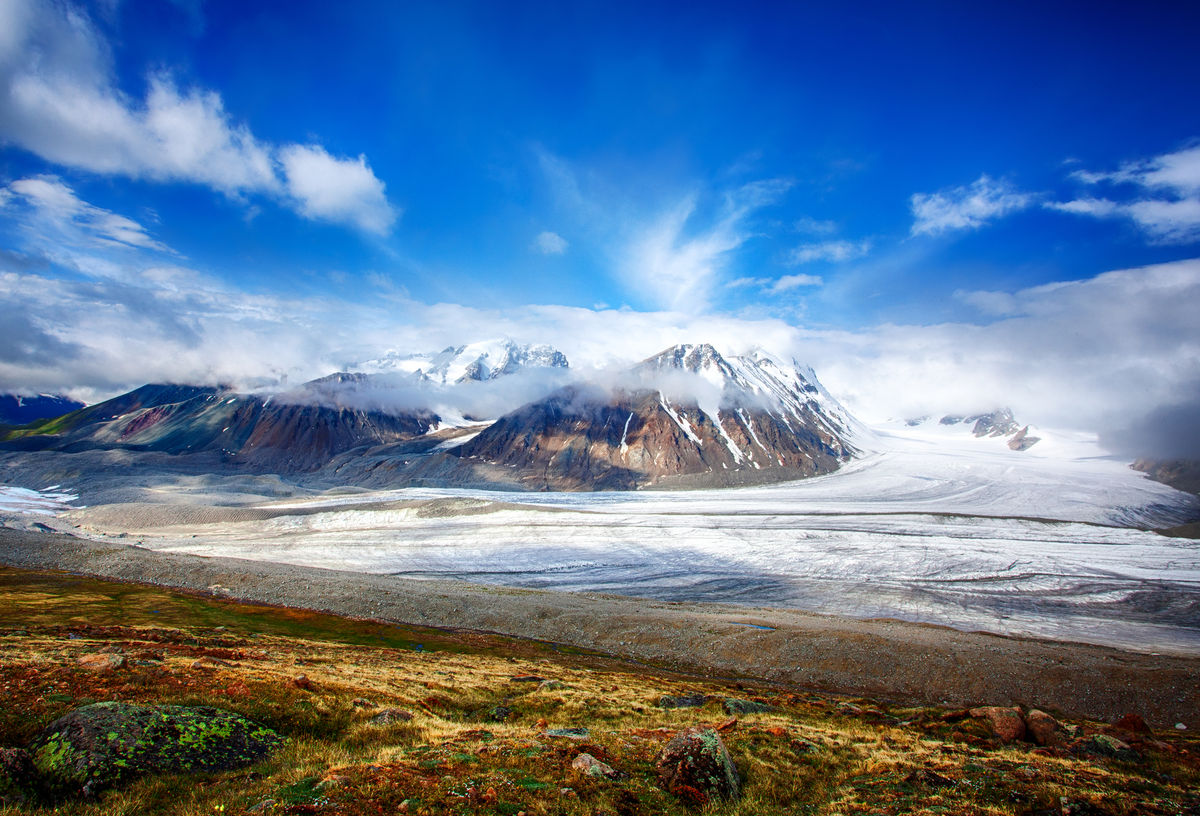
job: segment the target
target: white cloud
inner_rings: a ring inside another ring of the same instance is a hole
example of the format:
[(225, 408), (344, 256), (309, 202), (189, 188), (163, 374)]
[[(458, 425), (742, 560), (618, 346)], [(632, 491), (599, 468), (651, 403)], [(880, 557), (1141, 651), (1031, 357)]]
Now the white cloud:
[(1118, 202), (1109, 199), (1083, 198), (1063, 203), (1051, 203), (1046, 206), (1062, 211), (1099, 218), (1122, 217), (1131, 219), (1147, 236), (1152, 243), (1183, 244), (1200, 241), (1200, 145), (1151, 158), (1128, 162), (1113, 172), (1075, 171), (1071, 177), (1090, 185), (1111, 184), (1118, 188), (1122, 185), (1131, 185), (1140, 190), (1140, 198)]
[(537, 235), (533, 243), (534, 250), (545, 255), (561, 255), (565, 253), (569, 246), (568, 242), (556, 233), (549, 231), (543, 231)]
[(829, 220), (820, 220), (805, 216), (795, 221), (794, 228), (797, 232), (815, 235), (829, 235), (835, 233), (839, 227), (836, 222)]
[(695, 210), (695, 199), (690, 197), (662, 216), (638, 238), (629, 249), (625, 280), (658, 306), (669, 310), (697, 313), (709, 308), (711, 292), (718, 278), (723, 255), (740, 246), (745, 239), (734, 229), (735, 224), (726, 219), (697, 234), (689, 235), (685, 226)]
[(773, 283), (772, 279), (763, 277), (740, 277), (726, 282), (725, 287), (731, 289), (768, 286)]
[(653, 308), (697, 314), (707, 312), (733, 258), (733, 252), (757, 235), (754, 217), (759, 210), (777, 203), (795, 182), (785, 178), (762, 179), (724, 190), (706, 190), (695, 184), (690, 192), (680, 193), (677, 185), (650, 182), (651, 171), (637, 189), (646, 191), (649, 201), (630, 198), (629, 185), (608, 182), (603, 174), (575, 166), (543, 149), (535, 150), (537, 161), (561, 210), (574, 219), (574, 232), (586, 236), (608, 253), (613, 275), (635, 299)]
[(296, 200), (299, 212), (310, 219), (344, 223), (375, 234), (387, 234), (398, 215), (387, 201), (383, 183), (376, 177), (363, 156), (353, 159), (337, 159), (318, 146), (291, 145), (281, 149), (279, 153), (286, 180), (288, 193)]
[[(576, 369), (625, 366), (679, 342), (711, 342), (734, 353), (760, 346), (813, 365), (832, 392), (868, 420), (977, 411), (1010, 405), (1022, 422), (1086, 430), (1126, 427), (1196, 391), (1200, 380), (1200, 329), (1193, 304), (1200, 302), (1200, 259), (1107, 273), (1086, 280), (1055, 283), (1012, 292), (960, 292), (957, 297), (982, 309), (981, 321), (924, 326), (887, 325), (856, 331), (810, 331), (773, 319), (756, 320), (680, 311), (643, 311), (534, 305), (519, 308), (489, 309), (415, 302), (403, 294), (365, 306), (325, 297), (287, 299), (239, 292), (184, 267), (75, 254), (69, 258), (75, 278), (56, 278), (33, 259), (0, 254), (0, 386), (47, 391), (85, 388), (93, 396), (115, 393), (150, 380), (245, 383), (286, 372), (293, 383), (335, 371), (354, 361), (376, 358), (389, 349), (423, 351), (505, 334), (521, 342), (548, 342), (563, 351)], [(763, 279), (751, 278), (745, 285), (763, 285)]]
[(838, 240), (798, 246), (789, 251), (786, 256), (785, 263), (790, 266), (795, 266), (822, 260), (833, 262), (842, 262), (862, 257), (868, 254), (871, 248), (871, 242), (866, 240), (855, 242)]
[(759, 288), (771, 294), (780, 294), (784, 292), (800, 288), (821, 286), (825, 283), (822, 277), (808, 274), (798, 274), (794, 275), (786, 275), (776, 279), (764, 277), (742, 277), (726, 282), (725, 287), (730, 289), (745, 288)]
[(1200, 301), (1200, 259), (1105, 273), (1086, 280), (1054, 283), (1013, 292), (961, 292), (957, 297), (984, 310), (985, 322), (918, 326), (886, 325), (858, 332), (812, 332), (803, 343), (825, 384), (868, 419), (902, 418), (938, 413), (964, 413), (1011, 405), (1019, 420), (1047, 426), (1091, 430), (1126, 426), (1158, 407), (1178, 402), (1179, 395), (1193, 393), (1200, 380), (1200, 325), (1194, 318), (1194, 304)]
[(692, 223), (700, 220), (697, 213), (698, 197), (694, 195), (685, 198), (659, 217), (631, 241), (621, 267), (625, 281), (659, 308), (696, 314), (706, 311), (732, 252), (753, 236), (746, 220), (756, 211), (777, 201), (790, 186), (790, 180), (770, 179), (751, 183), (725, 193), (723, 206), (715, 218), (702, 225)]
[[(266, 195), (294, 207), (307, 217), (347, 223), (370, 232), (387, 231), (395, 217), (383, 194), (383, 186), (362, 159), (335, 159), (319, 148), (279, 148), (256, 138), (247, 125), (232, 120), (217, 92), (195, 88), (181, 91), (167, 73), (150, 75), (145, 100), (132, 99), (118, 88), (107, 43), (84, 12), (69, 6), (35, 0), (6, 0), (0, 18), (0, 140), (18, 145), (54, 163), (97, 173), (204, 185), (229, 196)], [(320, 181), (281, 182), (279, 163), (298, 150), (319, 150), (327, 160)]]
[(1047, 208), (1069, 213), (1099, 217), (1105, 217), (1118, 214), (1121, 206), (1109, 199), (1083, 198), (1064, 202), (1047, 202), (1043, 205)]
[(51, 240), (70, 244), (93, 243), (170, 252), (169, 248), (152, 238), (142, 225), (126, 217), (87, 203), (77, 197), (72, 189), (55, 176), (37, 176), (12, 182), (7, 188), (0, 188), (0, 208), (19, 200), (29, 208), (25, 216), (42, 241)]
[(911, 228), (912, 235), (928, 234), (935, 235), (954, 230), (975, 229), (995, 219), (1030, 206), (1034, 196), (1016, 190), (1011, 184), (1003, 180), (994, 180), (985, 174), (970, 185), (951, 188), (928, 194), (914, 194), (911, 198), (910, 205), (915, 221)]
[(1200, 197), (1175, 200), (1140, 200), (1127, 205), (1124, 209), (1133, 220), (1157, 242), (1176, 244), (1190, 243), (1200, 241)]
[(1200, 193), (1200, 145), (1157, 156), (1124, 163), (1117, 171), (1101, 172), (1082, 170), (1074, 171), (1072, 177), (1089, 184), (1096, 184), (1104, 182), (1128, 183), (1147, 188), (1167, 189), (1181, 196)]
[(803, 274), (792, 275), (784, 276), (773, 282), (769, 289), (772, 294), (778, 294), (798, 288), (820, 286), (824, 283), (823, 278), (814, 275)]

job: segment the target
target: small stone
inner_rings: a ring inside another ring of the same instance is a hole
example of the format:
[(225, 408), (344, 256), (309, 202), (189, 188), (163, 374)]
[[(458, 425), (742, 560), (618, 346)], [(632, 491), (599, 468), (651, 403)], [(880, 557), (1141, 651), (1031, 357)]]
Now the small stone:
[(658, 702), (658, 706), (665, 709), (673, 709), (702, 707), (706, 701), (705, 695), (701, 694), (692, 694), (694, 695), (674, 696), (667, 695), (660, 698)]
[(225, 661), (209, 656), (205, 656), (199, 658), (192, 662), (191, 668), (196, 669), (212, 669), (224, 667), (229, 667), (231, 664)]
[(1149, 735), (1153, 733), (1142, 717), (1135, 713), (1127, 713), (1117, 720), (1113, 725), (1117, 728), (1130, 733)]
[(390, 724), (396, 722), (406, 722), (413, 719), (413, 714), (405, 710), (398, 708), (388, 708), (378, 713), (371, 718), (372, 723), (383, 725)]
[(513, 712), (510, 707), (502, 705), (497, 705), (488, 710), (487, 715), (487, 720), (494, 722), (503, 722), (512, 716)]
[(1025, 722), (1018, 708), (1012, 707), (990, 706), (970, 709), (970, 716), (989, 720), (994, 734), (1003, 741), (1012, 742), (1023, 739), (1026, 733)]
[(292, 687), (311, 692), (316, 690), (316, 684), (304, 674), (299, 674), (291, 682)]
[(1042, 711), (1034, 709), (1029, 711), (1025, 716), (1025, 722), (1028, 733), (1036, 744), (1040, 746), (1054, 747), (1062, 745), (1066, 742), (1067, 736), (1066, 731), (1054, 717)]
[(734, 730), (737, 726), (739, 720), (735, 717), (730, 717), (715, 726), (715, 730), (722, 733)]
[(371, 700), (361, 697), (356, 697), (351, 702), (352, 706), (359, 708), (375, 708), (376, 704)]
[(616, 779), (626, 776), (605, 763), (600, 761), (588, 753), (581, 753), (572, 761), (572, 768), (588, 776), (599, 778)]
[(108, 673), (125, 666), (126, 660), (123, 656), (115, 654), (92, 654), (82, 656), (76, 660), (77, 665), (94, 672), (101, 673)]
[(267, 798), (246, 809), (248, 813), (257, 813), (269, 811), (274, 809), (277, 803), (276, 800)]
[(729, 698), (724, 701), (723, 705), (727, 713), (731, 715), (742, 714), (762, 713), (774, 710), (774, 707), (768, 704), (749, 700), (733, 698)]
[(543, 680), (538, 686), (539, 690), (558, 690), (566, 688), (566, 684), (558, 680), (551, 679), (547, 680)]
[(904, 780), (907, 784), (917, 784), (936, 789), (951, 787), (955, 784), (952, 780), (929, 769), (921, 769), (909, 773)]
[(1180, 731), (1187, 730), (1187, 726), (1181, 722), (1177, 722), (1174, 726), (1175, 729)]
[(589, 729), (582, 727), (565, 728), (549, 729), (542, 732), (542, 736), (554, 738), (581, 739), (587, 739), (589, 736)]
[(1086, 745), (1087, 749), (1093, 753), (1127, 761), (1135, 761), (1139, 758), (1137, 753), (1126, 743), (1121, 740), (1106, 734), (1098, 734), (1092, 736)]

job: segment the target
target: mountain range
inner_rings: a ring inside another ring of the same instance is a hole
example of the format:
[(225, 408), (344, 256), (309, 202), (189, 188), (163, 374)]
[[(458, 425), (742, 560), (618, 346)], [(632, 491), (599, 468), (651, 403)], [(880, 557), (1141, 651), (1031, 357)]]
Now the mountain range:
[[(223, 386), (147, 385), (113, 399), (7, 432), (2, 445), (11, 450), (157, 452), (201, 472), (218, 469), (277, 474), (314, 484), (400, 487), (408, 485), (485, 486), (527, 490), (591, 490), (738, 485), (794, 479), (830, 473), (871, 444), (871, 433), (822, 387), (810, 367), (757, 350), (744, 354), (723, 354), (710, 344), (673, 346), (602, 382), (577, 376), (566, 386), (546, 379), (544, 391), (497, 415), (469, 414), (443, 402), (456, 392), (495, 388), (540, 371), (568, 373), (567, 357), (551, 347), (499, 340), (447, 348), (432, 355), (390, 353), (360, 366), (271, 394), (245, 394)], [(974, 423), (974, 433), (1011, 436), (1009, 446), (1020, 450), (1029, 429), (1020, 430), (1009, 412), (940, 421)]]

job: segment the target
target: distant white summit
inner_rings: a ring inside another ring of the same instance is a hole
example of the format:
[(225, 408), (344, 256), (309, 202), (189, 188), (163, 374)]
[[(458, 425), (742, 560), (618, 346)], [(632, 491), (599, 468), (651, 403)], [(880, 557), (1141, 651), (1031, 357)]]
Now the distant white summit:
[(410, 353), (390, 350), (380, 358), (363, 362), (353, 366), (354, 370), (371, 374), (400, 373), (412, 375), (420, 380), (443, 385), (492, 380), (528, 369), (545, 368), (569, 368), (568, 360), (563, 353), (546, 344), (519, 344), (507, 337), (457, 346), (451, 346), (435, 353)]
[[(656, 373), (664, 374), (674, 371), (689, 372), (714, 387), (708, 395), (693, 394), (701, 409), (716, 421), (721, 409), (754, 408), (788, 421), (792, 419), (815, 423), (830, 434), (848, 440), (870, 434), (820, 383), (813, 369), (793, 359), (785, 360), (758, 347), (743, 355), (722, 355), (712, 344), (678, 344), (643, 361), (636, 370), (652, 382)], [(717, 403), (713, 404), (713, 395), (720, 395)]]

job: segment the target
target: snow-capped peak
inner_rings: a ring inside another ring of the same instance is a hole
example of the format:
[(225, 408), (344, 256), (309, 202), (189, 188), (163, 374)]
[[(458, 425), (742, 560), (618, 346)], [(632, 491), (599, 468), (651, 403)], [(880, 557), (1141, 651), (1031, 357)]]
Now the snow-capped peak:
[(566, 356), (547, 344), (519, 344), (506, 337), (458, 346), (450, 346), (436, 353), (405, 353), (390, 351), (378, 359), (367, 361), (355, 366), (358, 370), (376, 373), (410, 373), (421, 379), (445, 385), (473, 381), (493, 380), (527, 368), (568, 368)]
[[(720, 396), (719, 409), (735, 409), (753, 406), (773, 413), (795, 417), (814, 415), (827, 425), (830, 432), (841, 437), (851, 437), (861, 442), (871, 434), (821, 385), (812, 369), (794, 360), (784, 360), (759, 347), (743, 355), (723, 355), (710, 343), (677, 345), (651, 357), (638, 366), (638, 373), (650, 380), (675, 372), (691, 373), (716, 388)], [(701, 408), (715, 419), (717, 406), (709, 406), (702, 403)]]

